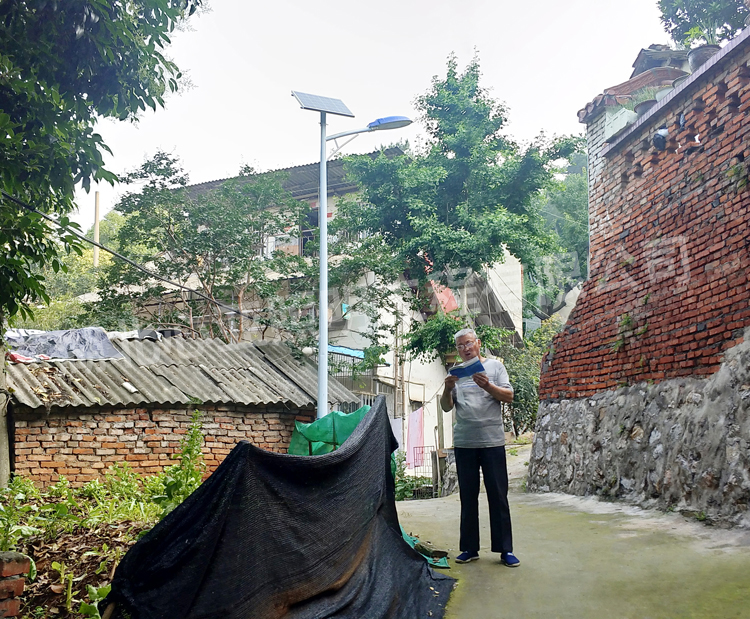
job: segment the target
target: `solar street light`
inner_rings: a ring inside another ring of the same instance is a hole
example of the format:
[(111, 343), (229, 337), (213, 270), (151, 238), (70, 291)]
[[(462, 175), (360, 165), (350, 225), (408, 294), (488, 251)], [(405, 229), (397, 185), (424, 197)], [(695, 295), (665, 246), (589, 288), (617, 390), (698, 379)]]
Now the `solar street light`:
[[(327, 215), (327, 142), (346, 136), (354, 136), (367, 132), (400, 128), (411, 124), (412, 120), (402, 116), (391, 116), (375, 120), (363, 128), (326, 136), (326, 115), (331, 114), (354, 118), (353, 114), (341, 100), (296, 91), (292, 91), (292, 95), (298, 102), (302, 109), (320, 112), (321, 135), (320, 148), (320, 177), (318, 215), (320, 232), (319, 319), (318, 371), (317, 418), (321, 418), (328, 414), (328, 273), (327, 264), (328, 260)], [(349, 140), (333, 151), (337, 153)]]

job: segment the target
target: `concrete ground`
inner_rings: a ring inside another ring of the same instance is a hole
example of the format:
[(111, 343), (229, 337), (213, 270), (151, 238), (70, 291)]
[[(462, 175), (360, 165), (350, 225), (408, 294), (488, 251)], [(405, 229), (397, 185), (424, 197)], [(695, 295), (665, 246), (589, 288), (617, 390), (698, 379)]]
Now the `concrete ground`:
[[(522, 488), (530, 446), (523, 446), (508, 458), (511, 485), (510, 502), (513, 521), (515, 553), (521, 561), (521, 567), (511, 569), (499, 564), (499, 555), (489, 553), (489, 529), (485, 494), (480, 495), (482, 549), (479, 561), (461, 565), (450, 560), (451, 569), (445, 571), (458, 580), (447, 609), (446, 619), (520, 618), (633, 619), (683, 618), (750, 618), (750, 531), (720, 529), (689, 520), (680, 515), (644, 510), (615, 503), (559, 494), (526, 494)], [(400, 521), (406, 531), (449, 551), (451, 560), (458, 554), (458, 527), (460, 508), (458, 495), (438, 499), (397, 502)]]

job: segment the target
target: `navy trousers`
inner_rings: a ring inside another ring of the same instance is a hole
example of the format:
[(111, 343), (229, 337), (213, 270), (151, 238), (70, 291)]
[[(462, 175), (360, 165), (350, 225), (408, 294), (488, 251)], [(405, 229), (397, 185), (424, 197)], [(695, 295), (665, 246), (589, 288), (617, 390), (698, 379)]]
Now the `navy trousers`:
[(459, 486), (461, 509), (460, 534), (460, 551), (479, 551), (480, 547), (478, 498), (480, 486), (480, 466), (483, 476), (489, 507), (492, 552), (513, 552), (510, 511), (508, 500), (508, 480), (505, 447), (475, 448), (456, 448), (454, 450)]

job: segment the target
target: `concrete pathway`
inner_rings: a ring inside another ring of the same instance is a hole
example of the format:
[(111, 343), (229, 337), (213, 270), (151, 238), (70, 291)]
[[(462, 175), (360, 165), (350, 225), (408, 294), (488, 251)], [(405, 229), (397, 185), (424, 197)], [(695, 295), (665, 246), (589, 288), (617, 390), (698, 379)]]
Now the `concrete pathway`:
[[(530, 446), (524, 446), (509, 461), (515, 551), (522, 565), (513, 569), (500, 565), (498, 555), (489, 552), (489, 529), (485, 494), (480, 496), (482, 548), (479, 561), (463, 565), (452, 563), (448, 573), (459, 580), (445, 614), (448, 619), (518, 618), (635, 619), (685, 618), (750, 618), (750, 531), (725, 530), (704, 525), (675, 514), (647, 511), (619, 504), (559, 494), (526, 494), (522, 488)], [(451, 559), (458, 555), (458, 527), (460, 506), (457, 494), (443, 499), (397, 502), (401, 525), (408, 531), (437, 546), (449, 550)]]

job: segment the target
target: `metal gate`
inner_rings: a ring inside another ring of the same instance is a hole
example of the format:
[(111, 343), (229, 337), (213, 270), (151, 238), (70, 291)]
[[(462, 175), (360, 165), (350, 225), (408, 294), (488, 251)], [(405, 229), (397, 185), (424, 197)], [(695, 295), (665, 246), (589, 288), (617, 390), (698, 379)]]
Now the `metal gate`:
[(413, 469), (414, 485), (413, 499), (421, 499), (436, 498), (438, 495), (437, 480), (436, 475), (437, 471), (433, 465), (434, 451), (434, 447), (430, 446), (419, 446), (413, 448), (413, 459), (414, 465)]

